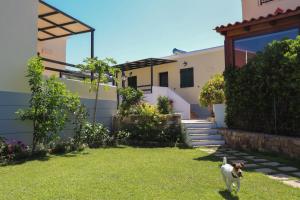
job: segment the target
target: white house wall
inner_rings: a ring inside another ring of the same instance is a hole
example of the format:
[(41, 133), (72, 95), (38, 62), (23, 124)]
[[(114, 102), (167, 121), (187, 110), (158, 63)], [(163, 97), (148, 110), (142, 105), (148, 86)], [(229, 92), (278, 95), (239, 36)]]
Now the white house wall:
[[(48, 53), (47, 57), (65, 59), (65, 39), (58, 40), (53, 42), (45, 42), (38, 46), (37, 34), (38, 4), (38, 0), (0, 0), (0, 79), (0, 137), (4, 137), (8, 139), (12, 139), (21, 140), (28, 144), (32, 142), (32, 122), (29, 121), (23, 122), (17, 119), (15, 112), (19, 109), (29, 107), (30, 92), (26, 76), (27, 63), (29, 59), (37, 54), (38, 50), (44, 49), (44, 55)], [(98, 110), (97, 121), (110, 127), (112, 116), (116, 111), (116, 88), (112, 87), (106, 90), (101, 86), (98, 105)], [(61, 80), (66, 83), (67, 87), (72, 91), (78, 94), (83, 102), (89, 110), (92, 110), (94, 103), (94, 94), (89, 92), (89, 86), (81, 82), (72, 80)], [(63, 136), (68, 137), (73, 133), (73, 129), (70, 123), (63, 132)], [(56, 42), (61, 46), (55, 47)]]

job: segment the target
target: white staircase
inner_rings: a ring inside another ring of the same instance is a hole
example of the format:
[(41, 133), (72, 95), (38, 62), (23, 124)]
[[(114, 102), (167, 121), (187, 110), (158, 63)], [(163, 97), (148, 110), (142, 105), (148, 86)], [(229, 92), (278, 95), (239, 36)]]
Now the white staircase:
[(190, 107), (191, 107), (189, 103), (183, 98), (174, 91), (167, 87), (163, 87), (153, 86), (152, 91), (152, 93), (146, 94), (144, 94), (144, 100), (149, 103), (155, 105), (157, 104), (157, 100), (159, 96), (165, 96), (169, 98), (169, 99), (173, 101), (173, 108), (175, 112), (176, 113), (180, 113), (182, 117), (182, 119), (190, 119), (191, 117), (191, 112)]
[(182, 120), (182, 124), (184, 128), (186, 135), (186, 142), (190, 147), (209, 146), (219, 146), (225, 144), (225, 143), (221, 135), (219, 133), (217, 128), (216, 130), (216, 126), (215, 123), (210, 122), (206, 120)]

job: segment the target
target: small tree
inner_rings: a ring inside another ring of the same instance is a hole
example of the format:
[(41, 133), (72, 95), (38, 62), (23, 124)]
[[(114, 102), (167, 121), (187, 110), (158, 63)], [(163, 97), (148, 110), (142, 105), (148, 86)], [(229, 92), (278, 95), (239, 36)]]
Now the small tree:
[(73, 94), (67, 90), (65, 85), (54, 77), (49, 78), (51, 79), (44, 80), (42, 75), (44, 70), (44, 68), (40, 59), (41, 58), (31, 58), (28, 63), (27, 77), (29, 78), (29, 83), (31, 92), (31, 96), (29, 108), (23, 109), (18, 110), (17, 114), (21, 120), (33, 120), (33, 131), (32, 152), (34, 152), (38, 143), (42, 143), (45, 144), (49, 139), (53, 139), (53, 137), (57, 136), (58, 132), (62, 130), (67, 120), (69, 120), (70, 113), (74, 113), (76, 109), (80, 106), (80, 101), (78, 96)]
[(119, 111), (121, 116), (126, 116), (129, 114), (131, 114), (136, 107), (138, 105), (142, 102), (143, 98), (143, 93), (141, 90), (137, 90), (133, 88), (129, 87), (125, 88), (119, 89), (119, 93), (122, 98), (122, 102), (120, 106), (120, 111)]
[(211, 78), (204, 86), (201, 90), (200, 97), (199, 96), (200, 105), (206, 107), (210, 107), (214, 104), (219, 104), (224, 103), (225, 99), (224, 89), (225, 87), (224, 78), (221, 74), (217, 74)]
[[(113, 79), (116, 81), (115, 75), (118, 70), (118, 69), (111, 66), (116, 64), (115, 60), (111, 58), (106, 58), (102, 60), (101, 60), (96, 57), (97, 58), (88, 58), (84, 60), (84, 64), (79, 66), (83, 72), (87, 72), (88, 71), (92, 73), (96, 76), (96, 79), (89, 80), (85, 80), (91, 84), (90, 91), (96, 92), (95, 93), (95, 98), (93, 114), (93, 126), (95, 125), (96, 119), (97, 107), (99, 95), (99, 91), (100, 83), (105, 83), (109, 82), (109, 80)], [(111, 78), (110, 75), (113, 75)]]
[(170, 101), (168, 97), (164, 96), (159, 96), (157, 100), (157, 107), (160, 113), (163, 114), (170, 114), (172, 111), (172, 109)]

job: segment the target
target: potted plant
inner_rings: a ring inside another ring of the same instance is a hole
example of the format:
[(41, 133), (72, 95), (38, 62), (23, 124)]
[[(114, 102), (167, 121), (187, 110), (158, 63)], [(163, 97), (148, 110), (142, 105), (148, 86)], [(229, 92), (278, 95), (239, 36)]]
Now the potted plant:
[(225, 122), (225, 94), (224, 92), (225, 84), (223, 75), (219, 74), (217, 74), (211, 78), (204, 86), (201, 90), (200, 97), (199, 96), (200, 105), (203, 106), (207, 107), (211, 110), (213, 111), (213, 116), (214, 114), (216, 124), (218, 128), (221, 128), (226, 126)]

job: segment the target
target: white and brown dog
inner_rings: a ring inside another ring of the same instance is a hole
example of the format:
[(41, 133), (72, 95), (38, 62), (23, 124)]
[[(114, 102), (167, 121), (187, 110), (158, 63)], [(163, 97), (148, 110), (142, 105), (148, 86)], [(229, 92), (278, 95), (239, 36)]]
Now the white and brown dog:
[(244, 167), (244, 163), (235, 163), (231, 165), (229, 164), (227, 164), (227, 159), (225, 156), (223, 159), (223, 163), (221, 167), (221, 172), (228, 190), (231, 192), (232, 192), (232, 187), (233, 185), (237, 187), (237, 193), (240, 189), (240, 180), (242, 176), (243, 178), (242, 170), (240, 170)]

